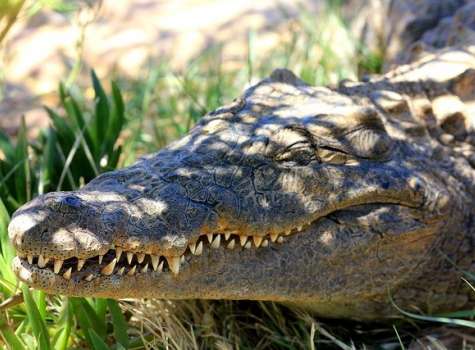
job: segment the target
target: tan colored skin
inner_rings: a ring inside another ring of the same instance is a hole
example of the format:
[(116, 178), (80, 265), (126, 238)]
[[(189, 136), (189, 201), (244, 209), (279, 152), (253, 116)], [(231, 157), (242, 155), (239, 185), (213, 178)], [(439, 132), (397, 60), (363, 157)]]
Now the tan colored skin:
[[(474, 58), (463, 61), (453, 59), (457, 49), (447, 48), (432, 56), (426, 55), (411, 65), (404, 65), (367, 82), (345, 82), (335, 89), (308, 86), (287, 70), (277, 70), (267, 79), (250, 88), (232, 104), (208, 114), (183, 138), (128, 168), (101, 175), (79, 191), (71, 193), (51, 193), (37, 198), (16, 212), (9, 227), (10, 236), (19, 254), (12, 266), (21, 280), (48, 292), (79, 296), (229, 299), (274, 300), (310, 309), (323, 316), (362, 319), (386, 318), (397, 314), (388, 297), (404, 308), (417, 307), (428, 312), (448, 311), (473, 305), (473, 293), (461, 279), (461, 271), (474, 272), (474, 205), (475, 189), (473, 120), (470, 113), (475, 87)], [(147, 256), (141, 264), (136, 257), (129, 265), (124, 254), (110, 276), (100, 272), (115, 257), (111, 251), (100, 265), (96, 257), (117, 248)], [(151, 256), (166, 257), (165, 268), (162, 272), (151, 270)], [(203, 235), (220, 233), (221, 245), (213, 249)], [(179, 273), (170, 273), (170, 260), (185, 255)], [(51, 258), (47, 267), (40, 268), (35, 257), (30, 265), (27, 255)], [(69, 260), (56, 275), (53, 271), (53, 259)], [(447, 100), (460, 102), (461, 110), (443, 107)], [(192, 254), (195, 242), (204, 242), (202, 255)], [(76, 269), (77, 259), (91, 259), (80, 272)], [(238, 239), (247, 235), (254, 241), (241, 247)], [(453, 69), (440, 72), (440, 66), (449, 64)], [(126, 275), (133, 265), (138, 268), (132, 276)], [(71, 276), (63, 277), (69, 266), (73, 266)], [(232, 241), (236, 243), (234, 249), (225, 249)], [(283, 241), (271, 241), (278, 234)], [(269, 242), (265, 248), (259, 238)]]

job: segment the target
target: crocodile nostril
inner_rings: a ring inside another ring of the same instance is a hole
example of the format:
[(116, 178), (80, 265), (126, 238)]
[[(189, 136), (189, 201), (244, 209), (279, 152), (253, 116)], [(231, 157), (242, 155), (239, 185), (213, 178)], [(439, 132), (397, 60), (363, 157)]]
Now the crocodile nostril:
[(47, 235), (49, 231), (47, 230), (49, 229), (44, 229), (41, 233), (41, 236), (42, 238), (45, 237), (46, 233)]

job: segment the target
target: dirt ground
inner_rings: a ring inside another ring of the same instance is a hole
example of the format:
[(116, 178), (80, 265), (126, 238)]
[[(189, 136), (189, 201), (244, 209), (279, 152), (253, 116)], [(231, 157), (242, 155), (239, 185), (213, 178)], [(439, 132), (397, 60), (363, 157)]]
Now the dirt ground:
[(236, 1), (216, 0), (176, 0), (172, 1), (128, 0), (104, 0), (91, 7), (83, 5), (80, 10), (70, 14), (61, 14), (50, 11), (43, 11), (30, 18), (21, 20), (16, 24), (0, 54), (2, 89), (0, 104), (0, 129), (12, 135), (16, 133), (21, 115), (25, 116), (27, 124), (33, 132), (48, 123), (42, 104), (55, 105), (58, 81), (70, 78), (70, 73), (81, 56), (81, 67), (78, 71), (80, 76), (86, 74), (92, 66), (101, 78), (107, 77), (111, 70), (121, 75), (138, 78), (147, 62), (159, 62), (164, 56), (175, 70), (183, 69), (189, 60), (200, 55), (206, 48), (218, 44), (222, 45), (224, 65), (242, 62), (247, 53), (247, 41), (250, 30), (255, 33), (255, 45), (261, 55), (275, 46), (290, 21), (297, 17), (302, 7), (314, 14), (316, 22), (323, 4), (322, 0), (240, 0)]

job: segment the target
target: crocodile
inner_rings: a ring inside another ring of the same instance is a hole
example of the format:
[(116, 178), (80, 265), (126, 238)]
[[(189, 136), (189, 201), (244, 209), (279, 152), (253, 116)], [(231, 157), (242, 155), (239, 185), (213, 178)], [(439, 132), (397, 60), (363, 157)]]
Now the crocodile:
[(475, 4), (463, 1), (426, 1), (428, 5), (406, 13), (421, 13), (398, 34), (402, 47), (385, 73), (358, 81), (345, 80), (333, 87), (311, 87), (287, 69), (276, 69), (270, 76), (245, 90), (242, 96), (202, 117), (187, 135), (126, 168), (102, 174), (77, 191), (46, 193), (17, 209), (9, 226), (9, 235), (17, 253), (12, 267), (21, 281), (50, 293), (87, 297), (193, 299), (220, 299), (273, 301), (305, 309), (326, 317), (366, 320), (392, 318), (399, 314), (395, 307), (431, 313), (451, 311), (475, 306), (475, 297), (465, 277), (475, 271), (475, 105), (475, 56), (470, 45), (474, 40), (473, 22)]

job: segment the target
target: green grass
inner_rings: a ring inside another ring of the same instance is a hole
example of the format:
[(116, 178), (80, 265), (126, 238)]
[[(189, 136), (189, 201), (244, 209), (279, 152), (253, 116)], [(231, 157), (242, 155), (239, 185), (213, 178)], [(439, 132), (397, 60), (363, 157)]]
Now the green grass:
[[(118, 77), (106, 90), (92, 72), (90, 87), (58, 86), (59, 106), (47, 109), (52, 127), (42, 131), (36, 139), (28, 140), (24, 122), (15, 140), (0, 132), (0, 299), (4, 301), (0, 309), (0, 346), (13, 349), (141, 349), (148, 348), (171, 349), (353, 349), (360, 348), (397, 349), (410, 342), (421, 329), (434, 326), (439, 322), (449, 322), (461, 331), (473, 325), (474, 311), (470, 310), (436, 317), (408, 314), (401, 310), (401, 317), (408, 316), (410, 321), (402, 319), (390, 324), (366, 324), (317, 319), (310, 314), (272, 303), (259, 302), (130, 300), (120, 301), (86, 298), (70, 298), (46, 294), (19, 283), (9, 267), (14, 253), (7, 236), (8, 216), (21, 205), (37, 195), (48, 191), (76, 189), (102, 172), (132, 163), (138, 155), (154, 151), (186, 133), (202, 115), (239, 95), (245, 85), (267, 75), (275, 67), (288, 67), (310, 84), (336, 83), (341, 78), (357, 78), (358, 72), (377, 73), (381, 68), (381, 57), (356, 43), (338, 12), (339, 6), (336, 0), (316, 22), (312, 14), (302, 9), (301, 15), (269, 57), (260, 57), (255, 46), (256, 33), (249, 33), (247, 57), (240, 68), (226, 69), (222, 64), (220, 46), (212, 48), (195, 60), (181, 73), (173, 72), (165, 62), (152, 62), (143, 72), (144, 80), (131, 81)], [(340, 44), (338, 48), (332, 47), (336, 35)], [(84, 98), (92, 88), (93, 99)], [(470, 275), (466, 280), (474, 282)]]

